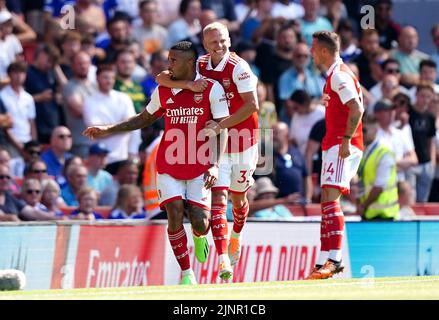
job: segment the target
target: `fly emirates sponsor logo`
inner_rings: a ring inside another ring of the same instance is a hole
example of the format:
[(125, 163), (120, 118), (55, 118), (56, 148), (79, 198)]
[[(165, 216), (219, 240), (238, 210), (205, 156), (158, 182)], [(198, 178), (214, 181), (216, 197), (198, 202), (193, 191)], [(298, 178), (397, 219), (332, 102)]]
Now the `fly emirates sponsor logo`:
[(167, 109), (166, 112), (166, 116), (170, 118), (170, 123), (173, 124), (196, 124), (198, 120), (198, 117), (204, 115), (204, 110), (203, 108), (195, 107), (178, 107), (180, 108), (171, 109)]
[(120, 248), (116, 246), (113, 258), (111, 259), (103, 259), (99, 250), (91, 249), (90, 251), (87, 271), (86, 284), (86, 288), (95, 287), (116, 287), (139, 286), (148, 286), (148, 270), (151, 265), (150, 261), (139, 261), (136, 255), (131, 261), (124, 261), (119, 258), (120, 252)]

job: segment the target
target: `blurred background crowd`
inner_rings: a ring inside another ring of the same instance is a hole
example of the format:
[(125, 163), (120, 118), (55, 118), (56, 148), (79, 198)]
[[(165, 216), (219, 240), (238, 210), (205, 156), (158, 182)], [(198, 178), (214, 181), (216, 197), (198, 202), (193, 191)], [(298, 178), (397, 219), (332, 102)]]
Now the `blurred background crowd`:
[[(232, 39), (232, 50), (248, 62), (259, 79), (258, 90), (260, 128), (273, 134), (273, 169), (270, 175), (255, 176), (256, 182), (250, 193), (251, 217), (287, 219), (296, 215), (290, 205), (308, 206), (319, 202), (320, 144), (325, 133), (324, 108), (321, 99), (325, 76), (312, 62), (310, 51), (313, 32), (320, 30), (336, 31), (341, 39), (341, 56), (359, 79), (362, 86), (367, 116), (375, 118), (365, 135), (367, 145), (378, 139), (385, 142), (394, 155), (386, 164), (397, 168), (397, 184), (401, 218), (413, 215), (413, 203), (439, 202), (439, 136), (435, 134), (439, 127), (439, 25), (427, 17), (422, 26), (428, 23), (428, 35), (422, 34), (425, 50), (420, 47), (419, 26), (402, 23), (393, 14), (396, 4), (389, 0), (364, 1), (316, 0), (94, 0), (0, 0), (0, 221), (75, 219), (138, 219), (167, 218), (158, 207), (155, 189), (154, 157), (163, 127), (162, 120), (140, 131), (123, 134), (92, 142), (80, 134), (87, 126), (119, 122), (142, 111), (156, 85), (155, 75), (167, 68), (167, 50), (179, 40), (188, 40), (196, 44), (200, 55), (205, 53), (202, 43), (202, 29), (211, 22), (220, 21), (227, 25)], [(352, 192), (342, 202), (345, 213), (360, 214), (357, 203), (368, 184), (378, 187), (387, 181), (371, 181), (361, 175), (351, 183)], [(375, 29), (363, 29), (360, 24), (363, 15), (361, 7), (368, 4), (374, 9)]]

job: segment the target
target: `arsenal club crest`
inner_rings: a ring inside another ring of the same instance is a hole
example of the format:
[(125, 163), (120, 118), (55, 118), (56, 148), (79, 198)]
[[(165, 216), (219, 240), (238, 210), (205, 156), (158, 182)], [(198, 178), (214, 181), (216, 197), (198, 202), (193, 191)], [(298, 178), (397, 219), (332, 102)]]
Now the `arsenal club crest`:
[(195, 93), (194, 96), (194, 100), (196, 103), (200, 103), (202, 101), (203, 95), (202, 93)]
[(223, 78), (222, 80), (222, 84), (225, 89), (228, 89), (230, 85), (230, 79), (228, 78)]

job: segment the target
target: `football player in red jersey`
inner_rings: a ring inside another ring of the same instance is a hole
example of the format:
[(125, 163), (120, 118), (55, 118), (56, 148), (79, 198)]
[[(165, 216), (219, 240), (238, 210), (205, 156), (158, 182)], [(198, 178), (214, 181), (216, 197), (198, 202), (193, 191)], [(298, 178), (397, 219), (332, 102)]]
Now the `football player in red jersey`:
[[(183, 225), (184, 199), (188, 207), (188, 217), (191, 222), (195, 247), (195, 255), (200, 262), (205, 262), (208, 255), (209, 245), (205, 236), (209, 230), (211, 202), (211, 187), (217, 182), (219, 162), (223, 150), (218, 150), (219, 142), (219, 135), (215, 140), (208, 137), (203, 130), (207, 122), (213, 119), (220, 121), (229, 115), (228, 106), (224, 90), (218, 82), (205, 78), (207, 83), (206, 89), (201, 93), (195, 93), (181, 88), (175, 89), (159, 86), (154, 90), (150, 102), (142, 113), (119, 124), (89, 127), (84, 131), (84, 135), (92, 139), (105, 137), (112, 134), (139, 129), (150, 125), (158, 118), (163, 116), (165, 120), (165, 130), (158, 149), (156, 161), (157, 167), (157, 188), (161, 209), (165, 208), (168, 216), (168, 237), (175, 256), (182, 270), (182, 279), (181, 284), (196, 284), (196, 280), (190, 264), (186, 233)], [(170, 48), (169, 55), (169, 71), (173, 78), (188, 81), (202, 78), (197, 72), (195, 64), (197, 55), (193, 43), (182, 41)]]
[[(241, 250), (242, 230), (248, 215), (249, 209), (247, 197), (247, 192), (254, 182), (252, 175), (256, 168), (258, 157), (258, 119), (257, 112), (259, 107), (256, 93), (257, 79), (247, 62), (229, 50), (231, 44), (228, 30), (226, 26), (217, 21), (206, 26), (203, 30), (203, 45), (208, 53), (198, 59), (197, 66), (199, 71), (202, 75), (220, 82), (224, 88), (229, 104), (231, 116), (221, 121), (210, 121), (207, 126), (212, 134), (217, 134), (222, 129), (228, 129), (229, 138), (226, 152), (220, 164), (218, 181), (212, 189), (212, 216), (211, 227), (212, 233), (219, 258), (219, 276), (223, 279), (230, 279), (232, 275), (232, 266), (238, 262)], [(170, 87), (181, 86), (194, 91), (202, 91), (204, 87), (204, 82), (172, 81), (168, 72), (163, 72), (156, 77), (159, 84)], [(228, 243), (228, 230), (226, 214), (228, 191), (232, 202), (234, 222), (230, 237), (230, 242)]]
[(322, 217), (320, 238), (321, 242), (320, 255), (308, 279), (325, 279), (343, 271), (344, 267), (342, 263), (342, 244), (344, 228), (344, 216), (340, 206), (340, 198), (342, 194), (349, 192), (350, 182), (357, 172), (364, 151), (361, 120), (364, 112), (362, 91), (359, 83), (352, 72), (342, 61), (339, 55), (340, 49), (340, 42), (339, 37), (336, 33), (327, 31), (320, 31), (313, 34), (313, 41), (311, 51), (315, 64), (322, 67), (326, 70), (327, 79), (324, 88), (324, 97), (326, 108), (325, 118), (326, 128), (326, 133), (322, 143), (322, 165), (321, 180), (322, 194), (321, 199)]

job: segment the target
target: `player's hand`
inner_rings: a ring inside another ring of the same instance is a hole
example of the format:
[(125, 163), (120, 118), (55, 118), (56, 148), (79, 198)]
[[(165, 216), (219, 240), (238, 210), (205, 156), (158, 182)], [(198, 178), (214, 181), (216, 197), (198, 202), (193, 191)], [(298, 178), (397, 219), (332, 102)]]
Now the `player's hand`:
[(106, 136), (110, 135), (109, 128), (111, 127), (107, 125), (103, 125), (101, 126), (95, 126), (89, 127), (84, 130), (82, 134), (92, 140), (106, 137)]
[(204, 177), (205, 184), (204, 185), (206, 189), (209, 189), (214, 186), (218, 178), (218, 167), (219, 166), (215, 165), (211, 167), (205, 172)]
[(342, 143), (340, 146), (339, 153), (339, 157), (343, 159), (347, 158), (351, 153), (350, 152), (350, 144), (349, 140), (343, 138)]
[(221, 129), (220, 125), (216, 122), (212, 120), (210, 120), (206, 122), (205, 127), (203, 130), (204, 135), (209, 138), (217, 136), (220, 133)]
[(202, 92), (206, 89), (208, 85), (208, 81), (205, 79), (200, 79), (193, 81), (189, 81), (187, 85), (189, 90), (193, 91), (194, 92)]
[(322, 96), (321, 101), (322, 104), (326, 107), (327, 107), (330, 99), (330, 96), (329, 95), (324, 93)]

